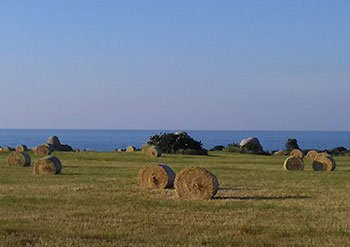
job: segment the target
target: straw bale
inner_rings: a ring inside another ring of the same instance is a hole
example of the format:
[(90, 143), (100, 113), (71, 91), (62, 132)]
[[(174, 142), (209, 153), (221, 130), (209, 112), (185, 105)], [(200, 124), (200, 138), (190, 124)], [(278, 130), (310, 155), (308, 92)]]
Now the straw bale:
[(155, 146), (152, 146), (148, 147), (145, 151), (146, 155), (150, 157), (159, 157), (161, 156), (161, 152), (159, 148), (160, 147)]
[(315, 156), (319, 153), (315, 150), (311, 150), (307, 153), (306, 158), (307, 160), (311, 160), (311, 161), (315, 160)]
[(21, 152), (16, 151), (9, 154), (7, 158), (8, 164), (11, 166), (30, 166), (31, 160), (30, 156), (27, 153)]
[(28, 147), (25, 145), (20, 144), (16, 146), (16, 151), (22, 152), (27, 151), (28, 151)]
[(180, 171), (180, 173), (176, 176), (175, 183), (175, 190), (177, 194), (180, 198), (193, 199), (209, 199), (214, 197), (217, 192), (219, 184), (217, 178), (211, 172), (204, 168), (200, 167), (189, 167)]
[(331, 156), (329, 153), (325, 152), (320, 152), (322, 153), (318, 153), (314, 156), (314, 160), (316, 160), (323, 156)]
[(292, 156), (302, 159), (304, 158), (303, 152), (299, 149), (294, 149), (290, 152), (290, 156)]
[(3, 147), (2, 146), (1, 151), (8, 152), (13, 150), (14, 149), (8, 146), (4, 146), (6, 147)]
[(335, 170), (336, 167), (336, 163), (332, 157), (324, 155), (322, 156), (317, 157), (317, 159), (313, 161), (312, 166), (315, 171), (331, 171)]
[(286, 155), (286, 151), (284, 150), (278, 150), (274, 152), (273, 155), (279, 156), (280, 155)]
[(142, 144), (141, 149), (142, 152), (146, 152), (146, 150), (150, 147), (152, 147), (152, 145), (146, 144)]
[(51, 154), (53, 150), (51, 146), (52, 145), (46, 144), (42, 144), (36, 147), (34, 153), (35, 151), (35, 155), (47, 155)]
[(305, 167), (302, 159), (299, 158), (294, 156), (289, 156), (284, 162), (284, 168), (285, 170), (294, 171), (302, 171), (304, 168)]
[(124, 152), (126, 150), (122, 148), (120, 148), (119, 147), (118, 152)]
[(155, 188), (159, 189), (172, 188), (174, 184), (175, 176), (175, 174), (172, 169), (168, 166), (164, 164), (151, 164), (143, 167), (139, 170), (138, 175), (138, 182), (141, 187), (146, 188)]
[(36, 162), (35, 163), (33, 167), (33, 173), (37, 175), (42, 174), (58, 174), (61, 172), (62, 166), (62, 165), (59, 159), (54, 156), (48, 156), (40, 159)]
[(132, 146), (129, 146), (126, 148), (126, 152), (132, 152), (136, 151), (136, 147)]

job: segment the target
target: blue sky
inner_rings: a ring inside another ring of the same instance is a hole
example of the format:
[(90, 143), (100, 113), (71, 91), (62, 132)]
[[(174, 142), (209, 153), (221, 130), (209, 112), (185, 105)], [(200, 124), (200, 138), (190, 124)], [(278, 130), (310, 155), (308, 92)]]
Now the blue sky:
[(305, 1), (223, 0), (214, 1), (198, 0), (188, 1), (152, 0), (98, 1), (2, 0), (0, 6), (0, 96), (2, 104), (0, 128), (168, 129), (283, 130), (350, 130), (350, 99), (350, 1), (312, 0)]

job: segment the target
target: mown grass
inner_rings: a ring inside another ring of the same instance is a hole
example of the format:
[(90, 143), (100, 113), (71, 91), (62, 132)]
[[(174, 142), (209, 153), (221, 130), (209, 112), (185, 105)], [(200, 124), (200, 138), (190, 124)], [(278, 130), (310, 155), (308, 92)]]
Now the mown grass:
[[(11, 167), (7, 165), (6, 158), (8, 154), (0, 152), (0, 246), (349, 246), (350, 232), (350, 157), (335, 157), (338, 166), (334, 172), (313, 172), (310, 161), (305, 161), (306, 169), (302, 172), (288, 172), (283, 170), (284, 156), (262, 156), (216, 152), (210, 152), (210, 156), (164, 155), (157, 159), (144, 156), (141, 152), (130, 153), (100, 152), (67, 153), (61, 152), (54, 153), (63, 163), (62, 174), (55, 176), (33, 176), (30, 167)], [(219, 178), (220, 188), (214, 200), (202, 201), (183, 200), (176, 197), (175, 190), (146, 190), (138, 187), (136, 179), (138, 170), (144, 165), (155, 162), (168, 164), (176, 172), (187, 166), (205, 166)], [(31, 153), (32, 163), (39, 158)]]

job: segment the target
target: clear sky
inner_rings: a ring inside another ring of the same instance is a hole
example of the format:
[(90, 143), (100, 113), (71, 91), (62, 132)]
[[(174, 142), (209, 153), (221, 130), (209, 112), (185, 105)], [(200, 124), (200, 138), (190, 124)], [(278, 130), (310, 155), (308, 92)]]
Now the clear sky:
[(350, 130), (350, 0), (273, 0), (226, 0), (138, 0), (92, 0), (41, 0), (2, 0), (0, 6), (0, 97), (1, 103), (0, 128), (168, 129), (263, 130)]

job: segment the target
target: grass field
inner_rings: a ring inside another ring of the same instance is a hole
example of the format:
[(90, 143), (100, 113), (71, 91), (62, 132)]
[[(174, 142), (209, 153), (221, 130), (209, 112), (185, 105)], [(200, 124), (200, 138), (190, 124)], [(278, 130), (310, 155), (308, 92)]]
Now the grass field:
[[(6, 160), (8, 153), (0, 152), (0, 246), (350, 246), (350, 157), (335, 157), (338, 166), (334, 172), (313, 172), (310, 161), (305, 161), (306, 167), (303, 172), (290, 172), (282, 170), (285, 156), (263, 156), (217, 152), (210, 152), (209, 156), (164, 155), (159, 158), (150, 158), (141, 153), (94, 152), (70, 153), (57, 152), (53, 154), (62, 161), (63, 167), (61, 174), (54, 176), (32, 176), (32, 167), (9, 167)], [(136, 179), (138, 170), (144, 165), (154, 162), (165, 163), (177, 173), (183, 168), (190, 166), (201, 166), (207, 168), (218, 177), (220, 188), (214, 200), (192, 201), (177, 198), (174, 190), (146, 190), (138, 187)], [(32, 158), (32, 163), (39, 158), (29, 152)]]

